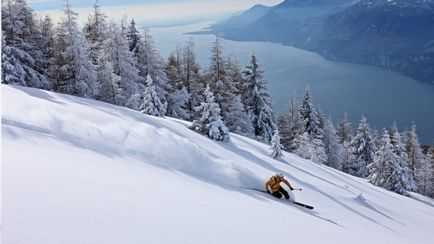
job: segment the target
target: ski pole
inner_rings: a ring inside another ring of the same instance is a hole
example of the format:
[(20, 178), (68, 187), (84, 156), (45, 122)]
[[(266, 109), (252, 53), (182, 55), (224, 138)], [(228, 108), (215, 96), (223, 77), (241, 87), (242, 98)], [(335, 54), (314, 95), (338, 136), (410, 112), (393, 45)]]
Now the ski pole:
[(293, 188), (293, 190), (303, 191), (302, 190), (301, 188)]

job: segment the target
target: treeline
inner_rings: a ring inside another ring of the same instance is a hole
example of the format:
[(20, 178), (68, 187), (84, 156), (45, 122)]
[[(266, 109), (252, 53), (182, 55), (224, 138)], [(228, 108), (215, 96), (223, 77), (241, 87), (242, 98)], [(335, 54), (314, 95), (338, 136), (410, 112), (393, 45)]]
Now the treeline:
[(434, 145), (424, 154), (416, 132), (416, 124), (400, 133), (395, 123), (379, 132), (371, 129), (365, 116), (362, 117), (355, 133), (354, 134), (346, 114), (336, 128), (330, 118), (326, 119), (318, 109), (313, 105), (311, 92), (307, 88), (300, 106), (294, 98), (290, 101), (286, 112), (278, 117), (277, 122), (280, 132), (281, 147), (274, 144), (274, 148), (284, 147), (287, 151), (316, 162), (324, 164), (349, 174), (359, 177), (368, 179), (373, 184), (404, 195), (411, 191), (415, 191), (434, 198)]
[(300, 106), (294, 98), (290, 101), (287, 112), (275, 119), (267, 84), (255, 55), (251, 57), (249, 64), (242, 70), (237, 60), (224, 55), (221, 40), (217, 38), (212, 44), (209, 69), (202, 69), (195, 59), (193, 40), (187, 41), (184, 46), (178, 47), (165, 61), (158, 53), (149, 29), (139, 32), (134, 21), (110, 21), (96, 3), (83, 28), (77, 24), (77, 16), (67, 1), (63, 10), (64, 16), (56, 26), (48, 15), (39, 20), (24, 0), (2, 0), (2, 83), (32, 87), (98, 100), (133, 109), (153, 116), (167, 116), (192, 121), (191, 129), (219, 141), (229, 141), (229, 131), (271, 144), (273, 158), (281, 157), (283, 149), (318, 163), (322, 163), (355, 176), (366, 178), (374, 184), (402, 194), (412, 190), (434, 197), (434, 147), (424, 154), (419, 143), (415, 126), (401, 134), (395, 124), (380, 134), (370, 129), (366, 118), (362, 118), (355, 135), (346, 117), (335, 127), (330, 119), (326, 119), (313, 104), (311, 92), (307, 88)]
[(138, 31), (134, 20), (127, 24), (125, 19), (119, 22), (109, 21), (96, 3), (82, 30), (77, 23), (77, 15), (66, 0), (61, 21), (55, 26), (48, 15), (39, 20), (24, 0), (8, 0), (2, 2), (2, 83), (32, 87), (83, 97), (90, 98), (126, 107), (156, 116), (168, 116), (193, 121), (192, 129), (207, 135), (212, 139), (225, 141), (229, 139), (229, 132), (237, 133), (269, 143), (276, 126), (269, 96), (263, 74), (254, 55), (243, 71), (237, 61), (223, 55), (221, 40), (217, 38), (212, 44), (210, 66), (207, 70), (202, 70), (195, 57), (193, 40), (189, 40), (183, 47), (178, 47), (166, 61), (158, 54), (152, 37), (147, 28), (142, 34)]

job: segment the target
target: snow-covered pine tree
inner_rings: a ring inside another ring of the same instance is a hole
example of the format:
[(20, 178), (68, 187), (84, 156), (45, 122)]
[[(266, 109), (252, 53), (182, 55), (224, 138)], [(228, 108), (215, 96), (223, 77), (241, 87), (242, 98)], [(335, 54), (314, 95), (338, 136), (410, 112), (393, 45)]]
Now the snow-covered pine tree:
[(325, 121), (325, 122), (323, 130), (323, 139), (326, 155), (327, 153), (327, 160), (326, 165), (327, 165), (334, 168), (338, 170), (342, 170), (342, 166), (344, 158), (344, 151), (345, 149), (337, 137), (335, 128), (330, 118)]
[(417, 186), (415, 181), (413, 172), (410, 168), (410, 165), (409, 158), (405, 150), (405, 148), (400, 134), (397, 125), (395, 121), (391, 126), (390, 131), (390, 141), (393, 148), (393, 152), (399, 157), (399, 164), (402, 169), (404, 173), (403, 178), (404, 176), (403, 181), (405, 190), (410, 191), (415, 191), (417, 190)]
[(377, 130), (379, 129), (373, 128), (371, 130), (371, 136), (377, 149), (381, 147), (382, 145), (382, 133)]
[(274, 116), (271, 104), (271, 99), (267, 89), (267, 83), (263, 76), (264, 71), (260, 69), (255, 55), (252, 55), (251, 59), (245, 70), (243, 72), (245, 83), (245, 107), (249, 115), (252, 118), (254, 135), (256, 139), (265, 143), (269, 143), (272, 137), (273, 133), (277, 126), (274, 121)]
[(20, 83), (22, 82), (21, 77), (23, 77), (26, 75), (24, 69), (19, 62), (15, 59), (14, 55), (12, 55), (12, 50), (11, 46), (7, 45), (6, 46), (5, 36), (2, 30), (2, 47), (1, 45), (2, 51), (2, 68), (1, 72), (2, 76), (2, 83), (8, 84), (21, 85), (25, 85), (24, 83)]
[(106, 40), (108, 33), (107, 34), (108, 26), (107, 17), (101, 10), (99, 5), (95, 2), (93, 6), (93, 11), (88, 17), (88, 19), (83, 28), (83, 33), (86, 38), (89, 44), (90, 52), (89, 50), (89, 55), (94, 65), (98, 66), (100, 57), (102, 54), (104, 46), (104, 41)]
[(107, 20), (107, 16), (102, 12), (96, 1), (93, 7), (93, 12), (88, 16), (88, 20), (83, 28), (83, 32), (89, 45), (89, 56), (94, 66), (97, 73), (96, 85), (97, 89), (95, 96), (96, 99), (111, 103), (115, 103), (115, 91), (117, 90), (116, 77), (114, 73), (112, 65), (109, 60), (109, 56), (105, 52), (105, 47), (108, 36), (108, 29), (109, 25)]
[(140, 77), (147, 77), (147, 75), (150, 75), (156, 87), (156, 91), (161, 101), (165, 104), (167, 104), (168, 89), (168, 83), (167, 76), (165, 72), (165, 66), (164, 62), (162, 58), (158, 53), (155, 46), (154, 40), (150, 32), (149, 28), (144, 28), (143, 38), (137, 40), (136, 49), (138, 50), (134, 54), (136, 61), (136, 67), (138, 68)]
[(196, 57), (194, 51), (194, 44), (193, 39), (189, 39), (186, 43), (181, 52), (181, 56), (182, 78), (183, 85), (186, 89), (188, 94), (187, 111), (191, 119), (199, 119), (201, 115), (196, 113), (194, 108), (198, 106), (203, 102), (203, 98), (202, 94), (206, 87), (205, 83), (206, 83), (202, 76), (200, 71), (200, 67), (196, 60)]
[(214, 95), (210, 90), (210, 86), (207, 86), (205, 92), (206, 99), (196, 109), (201, 115), (200, 119), (194, 121), (191, 128), (195, 131), (207, 136), (212, 139), (218, 141), (229, 141), (229, 132), (222, 119), (221, 115), (221, 111), (219, 105), (215, 101)]
[(415, 172), (417, 167), (419, 166), (422, 161), (423, 161), (424, 157), (417, 133), (416, 126), (416, 125), (413, 121), (413, 123), (410, 130), (405, 132), (405, 149), (409, 157), (411, 170)]
[(239, 89), (242, 85), (242, 75), (240, 67), (238, 61), (234, 61), (229, 57), (226, 63), (225, 62), (226, 68), (226, 86), (224, 86), (224, 91), (222, 95), (223, 99), (222, 116), (229, 130), (230, 131), (242, 135), (249, 137), (253, 137), (253, 129), (252, 122), (246, 111), (242, 102), (242, 95)]
[(289, 152), (293, 152), (297, 150), (299, 146), (296, 139), (299, 136), (303, 133), (303, 122), (301, 119), (301, 117), (298, 104), (297, 105), (295, 93), (288, 105), (288, 110), (287, 114), (288, 120), (289, 132), (288, 136), (287, 141), (288, 146), (287, 149)]
[(376, 153), (373, 162), (368, 165), (369, 174), (367, 178), (372, 184), (382, 187), (386, 189), (403, 195), (407, 195), (406, 182), (407, 178), (403, 169), (400, 164), (400, 157), (393, 152), (393, 146), (390, 140), (390, 135), (388, 131), (384, 129), (383, 137), (380, 149)]
[[(309, 88), (306, 88), (302, 104), (300, 108), (300, 115), (304, 132), (308, 132), (307, 133), (310, 139), (310, 143), (311, 149), (301, 149), (301, 151), (309, 151), (314, 154), (308, 157), (313, 161), (319, 163), (327, 163), (327, 155), (325, 151), (324, 144), (322, 139), (323, 133), (317, 111), (313, 105), (312, 100), (312, 96)], [(307, 146), (306, 144), (303, 146)]]
[(77, 21), (77, 14), (72, 10), (68, 0), (66, 0), (64, 10), (63, 8), (64, 15), (56, 30), (55, 41), (53, 73), (52, 74), (55, 81), (55, 90), (62, 93), (85, 97), (93, 97), (95, 91), (96, 73), (89, 57), (89, 48), (82, 33), (79, 31)]
[(188, 95), (187, 90), (183, 85), (182, 78), (182, 68), (180, 60), (180, 53), (177, 47), (177, 51), (169, 56), (167, 63), (166, 61), (165, 71), (167, 75), (168, 81), (168, 87), (167, 112), (167, 116), (186, 120), (190, 120), (190, 116), (187, 110)]
[(277, 126), (281, 136), (281, 143), (284, 149), (288, 150), (289, 144), (290, 131), (290, 127), (288, 118), (287, 114), (283, 113), (284, 114), (280, 114), (277, 119)]
[(155, 116), (162, 117), (166, 114), (166, 105), (162, 103), (156, 92), (156, 88), (150, 75), (148, 75), (146, 79), (146, 84), (145, 89), (142, 96), (142, 101), (143, 101), (139, 109), (143, 113)]
[(430, 164), (431, 173), (431, 187), (430, 191), (428, 195), (429, 196), (433, 198), (434, 198), (434, 146), (431, 146), (428, 151), (428, 160)]
[(433, 192), (434, 184), (433, 166), (428, 157), (428, 156), (422, 161), (422, 164), (416, 170), (416, 179), (419, 187), (418, 188), (420, 193), (427, 196), (431, 196)]
[(305, 92), (302, 104), (300, 108), (300, 115), (303, 122), (304, 127), (304, 131), (308, 133), (312, 138), (316, 138), (321, 139), (322, 135), (322, 130), (320, 125), (320, 121), (318, 116), (318, 112), (315, 108), (312, 102), (312, 95), (310, 90), (308, 86), (305, 91)]
[(327, 119), (325, 119), (320, 107), (319, 106), (317, 111), (318, 113), (318, 119), (319, 125), (318, 123), (319, 128), (323, 129), (325, 125), (325, 120)]
[[(43, 60), (41, 64), (39, 65), (44, 72), (47, 79), (51, 80), (52, 75), (51, 72), (51, 68), (54, 62), (54, 41), (55, 43), (54, 35), (55, 35), (53, 22), (49, 15), (45, 15), (44, 18), (39, 21), (39, 26), (38, 26), (41, 36), (39, 43), (40, 48), (42, 53)], [(52, 88), (52, 82), (50, 81), (51, 85)]]
[(409, 158), (409, 164), (411, 169), (414, 173), (415, 178), (418, 190), (421, 194), (426, 194), (426, 185), (425, 183), (429, 182), (429, 178), (430, 170), (427, 161), (428, 161), (422, 150), (417, 133), (416, 125), (413, 121), (410, 131), (406, 132), (404, 143), (406, 152)]
[(139, 32), (136, 27), (136, 24), (134, 19), (132, 19), (128, 28), (127, 34), (126, 34), (129, 46), (129, 48), (130, 52), (137, 53), (139, 52), (138, 47), (142, 40), (141, 34)]
[(220, 38), (216, 37), (212, 45), (211, 51), (210, 66), (208, 74), (210, 82), (210, 90), (214, 93), (217, 103), (222, 107), (223, 98), (226, 87), (225, 88), (226, 78), (226, 66), (224, 61), (223, 54), (222, 42)]
[(2, 59), (5, 63), (2, 67), (2, 83), (25, 86), (46, 89), (50, 89), (52, 85), (47, 78), (43, 69), (42, 64), (44, 64), (44, 57), (41, 51), (40, 46), (42, 42), (42, 37), (33, 14), (32, 10), (27, 4), (25, 0), (4, 0), (2, 3), (2, 36), (4, 36), (4, 42), (2, 46)]
[(339, 141), (342, 145), (344, 150), (343, 149), (342, 164), (342, 171), (346, 173), (349, 173), (349, 166), (351, 162), (351, 154), (349, 150), (350, 148), (350, 142), (352, 141), (353, 135), (351, 124), (348, 119), (348, 115), (349, 114), (345, 113), (343, 119), (339, 122), (336, 133), (337, 137)]
[(336, 132), (337, 137), (342, 144), (343, 144), (346, 142), (349, 144), (351, 141), (353, 137), (353, 134), (351, 126), (351, 122), (349, 122), (347, 113), (345, 113), (343, 118), (339, 123), (337, 127)]
[(137, 83), (140, 79), (139, 72), (135, 66), (135, 61), (132, 54), (129, 50), (128, 43), (120, 28), (116, 23), (112, 22), (109, 26), (108, 37), (104, 46), (104, 53), (106, 54), (107, 60), (111, 65), (114, 74), (113, 79), (115, 86), (115, 105), (127, 106), (138, 111), (138, 106), (140, 105), (139, 92)]
[(298, 145), (296, 149), (295, 149), (293, 153), (305, 159), (311, 160), (313, 161), (314, 159), (315, 151), (313, 151), (314, 146), (312, 145), (312, 141), (308, 133), (304, 132), (298, 136), (294, 139), (294, 144)]
[(275, 159), (279, 159), (285, 156), (283, 154), (282, 151), (283, 147), (280, 142), (280, 137), (278, 129), (277, 131), (276, 129), (270, 143), (271, 145), (270, 149), (271, 151), (271, 157)]
[(108, 103), (115, 104), (118, 97), (120, 77), (114, 73), (114, 70), (112, 64), (109, 60), (110, 58), (108, 54), (102, 53), (100, 57), (98, 58), (97, 75), (98, 86), (97, 99)]
[[(229, 57), (226, 61), (223, 56), (222, 40), (216, 37), (211, 50), (210, 68), (207, 75), (210, 82), (210, 87), (215, 96), (216, 101), (221, 108), (223, 120), (225, 121), (227, 126), (230, 131), (239, 133), (242, 132), (242, 128), (251, 129), (244, 126), (248, 123), (247, 118), (247, 114), (241, 102), (241, 98), (237, 97), (239, 94), (237, 87), (242, 78), (240, 68)], [(244, 134), (251, 134), (251, 131), (244, 131)]]
[(368, 176), (367, 166), (373, 162), (376, 150), (377, 150), (371, 135), (369, 125), (365, 116), (362, 116), (357, 131), (357, 133), (351, 142), (349, 146), (349, 150), (351, 154), (351, 161), (348, 169), (348, 173), (360, 177), (364, 178)]

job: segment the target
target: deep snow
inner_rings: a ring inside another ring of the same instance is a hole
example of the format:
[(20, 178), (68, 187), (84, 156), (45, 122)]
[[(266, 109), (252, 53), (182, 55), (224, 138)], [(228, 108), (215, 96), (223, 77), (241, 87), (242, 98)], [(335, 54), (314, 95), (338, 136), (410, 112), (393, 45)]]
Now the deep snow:
[[(217, 143), (188, 129), (189, 122), (144, 115), (138, 112), (95, 101), (28, 88), (2, 85), (2, 231), (3, 243), (45, 243), (263, 243), (277, 241), (281, 243), (406, 243), (430, 244), (434, 239), (434, 202), (417, 194), (412, 194), (413, 199), (401, 196), (374, 186), (365, 181), (286, 153), (283, 161), (276, 161), (269, 157), (269, 146), (232, 133), (230, 143)], [(316, 210), (311, 211), (282, 200), (276, 200), (265, 194), (241, 188), (246, 187), (262, 188), (263, 183), (274, 173), (283, 171), (293, 186), (303, 188), (302, 192), (294, 192), (298, 201), (314, 205)]]

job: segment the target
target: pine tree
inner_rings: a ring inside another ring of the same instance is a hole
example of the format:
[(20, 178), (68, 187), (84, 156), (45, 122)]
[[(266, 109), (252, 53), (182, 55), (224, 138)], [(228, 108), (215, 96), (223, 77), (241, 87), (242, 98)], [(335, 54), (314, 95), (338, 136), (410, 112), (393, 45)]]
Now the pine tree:
[(135, 61), (132, 54), (129, 50), (128, 43), (119, 26), (112, 22), (109, 26), (109, 34), (104, 46), (104, 51), (113, 71), (114, 75), (113, 75), (115, 99), (115, 105), (126, 106), (136, 110), (140, 104), (140, 98), (139, 94), (141, 94), (137, 84), (141, 78), (139, 72), (135, 66)]
[(135, 19), (132, 19), (128, 28), (127, 35), (126, 33), (130, 52), (137, 53), (139, 52), (139, 44), (141, 43), (142, 39), (141, 35), (137, 29), (136, 28), (136, 24), (134, 20)]
[(210, 90), (209, 86), (206, 87), (205, 94), (206, 97), (205, 102), (200, 103), (202, 104), (195, 109), (201, 114), (201, 118), (193, 122), (192, 129), (204, 135), (206, 135), (210, 138), (217, 141), (229, 141), (229, 132), (222, 119), (221, 115), (221, 111), (219, 105), (215, 101), (214, 95)]
[(428, 196), (432, 196), (434, 185), (434, 183), (433, 166), (428, 157), (426, 157), (422, 162), (422, 164), (416, 170), (416, 179), (419, 186), (419, 192), (424, 195)]
[(77, 13), (73, 12), (68, 0), (66, 0), (64, 11), (64, 15), (56, 31), (55, 46), (54, 54), (55, 52), (53, 71), (53, 78), (55, 81), (55, 90), (62, 93), (85, 97), (93, 97), (95, 93), (96, 73), (89, 57), (89, 49), (82, 33), (79, 31), (77, 21)]
[(164, 69), (165, 69), (164, 61), (158, 53), (155, 46), (154, 40), (148, 28), (145, 28), (143, 38), (138, 39), (136, 46), (136, 51), (134, 55), (136, 62), (136, 66), (139, 71), (139, 77), (146, 77), (150, 75), (154, 82), (156, 89), (157, 94), (162, 102), (166, 104), (167, 103), (168, 89), (168, 81), (167, 76)]
[(265, 143), (269, 143), (276, 128), (276, 125), (274, 121), (274, 116), (271, 104), (271, 99), (266, 87), (266, 82), (263, 77), (264, 71), (260, 69), (255, 55), (253, 54), (250, 62), (243, 73), (245, 82), (245, 106), (248, 115), (252, 117), (254, 134), (257, 139)]
[(405, 190), (410, 191), (415, 191), (417, 190), (417, 186), (415, 181), (413, 172), (411, 171), (410, 166), (409, 158), (405, 150), (405, 148), (398, 129), (396, 122), (395, 121), (390, 129), (390, 141), (393, 149), (393, 153), (395, 153), (399, 158), (399, 164), (402, 169), (404, 172), (403, 177), (404, 177), (403, 181)]
[(409, 162), (410, 168), (414, 173), (415, 178), (418, 190), (421, 194), (426, 194), (427, 187), (426, 183), (429, 183), (430, 173), (430, 168), (427, 162), (428, 161), (426, 157), (423, 153), (418, 137), (416, 129), (416, 125), (417, 124), (413, 123), (410, 131), (406, 132), (405, 143), (405, 149), (407, 154), (409, 158)]
[(96, 99), (111, 103), (115, 103), (116, 99), (115, 96), (115, 92), (117, 89), (117, 78), (114, 73), (113, 67), (109, 60), (109, 56), (105, 52), (105, 46), (108, 39), (109, 23), (108, 25), (107, 17), (101, 10), (99, 5), (95, 2), (92, 13), (88, 16), (88, 20), (83, 28), (83, 32), (89, 45), (89, 56), (95, 68), (96, 73), (96, 90), (95, 99)]
[(369, 125), (366, 118), (363, 115), (359, 124), (356, 136), (354, 137), (349, 146), (350, 146), (349, 150), (351, 154), (351, 162), (348, 169), (348, 173), (360, 177), (364, 178), (368, 176), (367, 166), (373, 162), (375, 153), (376, 151), (376, 147), (372, 138), (370, 130)]
[(291, 131), (290, 130), (290, 126), (287, 114), (284, 113), (284, 114), (279, 115), (277, 119), (277, 126), (281, 136), (281, 141), (283, 148), (289, 151), (288, 149), (290, 144), (290, 139), (289, 139)]
[(25, 85), (24, 83), (20, 83), (22, 82), (21, 77), (23, 77), (26, 75), (24, 69), (18, 61), (16, 60), (14, 55), (12, 55), (12, 50), (11, 46), (7, 45), (6, 46), (5, 36), (2, 30), (2, 83), (8, 84), (21, 85)]
[(249, 137), (253, 137), (253, 129), (252, 122), (245, 109), (244, 105), (242, 101), (242, 95), (239, 89), (242, 85), (242, 75), (240, 67), (237, 61), (232, 61), (229, 57), (226, 63), (226, 85), (224, 88), (222, 104), (222, 116), (229, 130), (230, 131), (242, 135)]
[[(432, 170), (430, 172), (431, 178), (431, 184), (427, 184), (427, 186), (430, 186), (430, 189), (428, 189), (428, 196), (434, 198), (434, 146), (431, 146), (429, 150), (428, 151), (428, 162), (430, 166), (428, 167)], [(428, 181), (427, 183), (429, 183)]]
[(312, 96), (309, 88), (307, 88), (304, 95), (303, 102), (300, 108), (300, 115), (302, 123), (303, 131), (306, 132), (310, 140), (310, 144), (305, 146), (311, 146), (311, 149), (300, 149), (303, 151), (309, 151), (313, 153), (308, 158), (315, 162), (320, 163), (327, 163), (327, 155), (325, 151), (323, 140), (323, 132), (320, 126), (321, 126), (317, 111), (314, 107), (312, 101)]
[(313, 150), (314, 146), (312, 145), (312, 141), (308, 133), (306, 132), (304, 132), (296, 138), (294, 142), (297, 146), (298, 145), (294, 152), (293, 153), (305, 159), (312, 160), (313, 162), (315, 154), (315, 152)]
[[(114, 70), (112, 64), (109, 60), (110, 59), (109, 55), (105, 54), (101, 54), (101, 55), (98, 59), (97, 74), (98, 88), (98, 92), (97, 99), (105, 102), (113, 104), (117, 104), (116, 100), (118, 97), (120, 77), (114, 73)], [(138, 107), (138, 105), (135, 106)]]
[[(238, 65), (228, 57), (226, 61), (223, 56), (223, 50), (221, 40), (217, 37), (213, 43), (211, 51), (212, 55), (211, 56), (210, 68), (208, 74), (211, 91), (214, 93), (216, 101), (219, 105), (221, 109), (223, 118), (229, 130), (233, 132), (251, 135), (250, 128), (244, 126), (249, 123), (247, 114), (241, 102), (241, 97), (238, 97), (240, 94), (237, 87), (242, 79), (241, 71)], [(244, 127), (246, 130), (242, 131)]]
[(150, 75), (148, 75), (146, 81), (146, 86), (144, 92), (142, 96), (143, 101), (139, 109), (143, 113), (155, 116), (162, 117), (165, 115), (166, 111), (166, 105), (162, 103), (156, 92), (156, 88)]
[(300, 108), (300, 113), (303, 123), (304, 127), (304, 131), (308, 133), (312, 138), (316, 138), (321, 139), (322, 135), (322, 133), (321, 124), (319, 119), (318, 112), (313, 105), (312, 100), (312, 96), (311, 92), (309, 88), (306, 88), (303, 100), (303, 102)]
[(175, 56), (174, 52), (170, 55), (166, 64), (165, 71), (167, 75), (168, 82), (168, 86), (167, 113), (168, 116), (171, 117), (187, 120), (191, 118), (187, 110), (187, 104), (189, 97), (187, 90), (184, 86), (182, 80), (182, 68), (180, 60), (180, 56), (178, 48)]
[(300, 136), (303, 132), (303, 123), (301, 119), (301, 115), (300, 114), (298, 105), (296, 101), (295, 95), (294, 95), (291, 100), (288, 106), (287, 118), (288, 122), (288, 133), (285, 137), (285, 142), (287, 145), (287, 149), (289, 152), (293, 152), (297, 150), (300, 147), (298, 146), (296, 138)]
[(337, 137), (339, 141), (342, 145), (343, 146), (342, 167), (342, 171), (348, 173), (350, 172), (351, 154), (349, 150), (350, 150), (350, 144), (353, 138), (353, 134), (351, 126), (351, 123), (349, 122), (347, 113), (345, 113), (343, 119), (339, 122), (336, 133)]
[(386, 129), (383, 134), (382, 145), (380, 149), (376, 152), (375, 157), (372, 163), (368, 165), (369, 173), (368, 180), (375, 185), (382, 187), (386, 189), (403, 195), (407, 195), (406, 187), (407, 183), (404, 169), (400, 166), (400, 157), (393, 152), (393, 146), (390, 140), (389, 132)]
[(182, 78), (183, 85), (186, 89), (188, 94), (188, 100), (186, 106), (187, 111), (191, 119), (199, 119), (201, 115), (197, 114), (194, 108), (200, 105), (203, 101), (202, 94), (206, 87), (205, 82), (202, 77), (200, 71), (200, 67), (196, 60), (194, 49), (194, 43), (192, 39), (189, 39), (186, 43), (182, 50), (181, 56)]
[(108, 36), (107, 32), (108, 28), (107, 16), (102, 12), (99, 6), (96, 1), (93, 7), (93, 12), (88, 16), (88, 20), (85, 24), (83, 29), (83, 33), (87, 40), (89, 44), (90, 52), (89, 50), (89, 55), (91, 59), (93, 64), (97, 66), (99, 65), (99, 60), (104, 48), (104, 42)]
[(323, 139), (326, 155), (327, 153), (327, 159), (326, 165), (327, 165), (336, 169), (341, 170), (342, 170), (342, 166), (344, 159), (344, 151), (345, 149), (337, 137), (336, 132), (336, 131), (332, 122), (331, 119), (329, 119), (325, 121), (325, 122), (323, 130)]
[[(41, 20), (40, 19), (39, 28), (41, 35), (39, 46), (41, 50), (43, 59), (42, 57), (41, 70), (45, 71), (44, 73), (49, 81), (52, 77), (51, 68), (54, 63), (54, 57), (55, 53), (54, 52), (55, 37), (54, 27), (53, 23), (51, 19), (48, 15), (44, 15), (46, 16)], [(50, 80), (51, 88), (53, 83)]]
[(283, 157), (284, 157), (282, 150), (283, 146), (281, 145), (280, 140), (279, 131), (277, 130), (276, 129), (270, 143), (271, 145), (270, 149), (271, 151), (271, 157), (275, 159), (279, 159)]
[(44, 62), (44, 57), (40, 47), (42, 41), (42, 37), (33, 14), (32, 10), (27, 4), (25, 0), (6, 0), (2, 2), (2, 36), (4, 36), (4, 42), (2, 46), (2, 56), (6, 56), (1, 59), (6, 62), (2, 67), (2, 83), (32, 87), (44, 89), (50, 89), (52, 85), (47, 78), (42, 66)]
[(225, 64), (223, 56), (223, 51), (221, 39), (217, 37), (213, 43), (211, 50), (212, 56), (211, 54), (209, 73), (210, 86), (211, 90), (215, 95), (217, 104), (218, 102), (221, 107), (222, 106), (223, 94), (225, 89), (226, 77), (226, 73)]
[(351, 124), (348, 120), (348, 115), (346, 112), (344, 115), (344, 118), (339, 122), (336, 133), (337, 137), (342, 144), (351, 142), (353, 135), (352, 131)]

